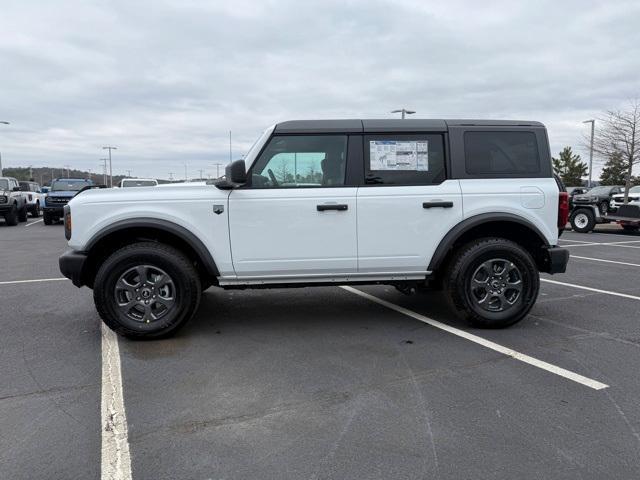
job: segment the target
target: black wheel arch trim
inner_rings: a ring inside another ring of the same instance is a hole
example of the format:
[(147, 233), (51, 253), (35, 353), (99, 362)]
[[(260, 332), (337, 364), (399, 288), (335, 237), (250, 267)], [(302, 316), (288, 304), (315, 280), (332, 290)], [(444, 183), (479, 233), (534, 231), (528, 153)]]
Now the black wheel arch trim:
[(186, 228), (175, 223), (163, 219), (147, 218), (142, 219), (127, 219), (116, 222), (101, 231), (90, 239), (83, 250), (88, 253), (101, 240), (105, 237), (118, 231), (130, 228), (152, 228), (165, 231), (178, 237), (186, 242), (195, 252), (209, 274), (215, 278), (219, 275), (219, 271), (211, 254), (202, 241), (194, 234)]
[(508, 213), (486, 213), (476, 215), (465, 219), (452, 228), (439, 243), (432, 257), (428, 267), (429, 271), (434, 272), (439, 268), (450, 250), (459, 238), (468, 231), (483, 224), (498, 221), (518, 223), (532, 230), (539, 238), (544, 247), (549, 247), (548, 242), (540, 230), (532, 223), (526, 219), (517, 215)]

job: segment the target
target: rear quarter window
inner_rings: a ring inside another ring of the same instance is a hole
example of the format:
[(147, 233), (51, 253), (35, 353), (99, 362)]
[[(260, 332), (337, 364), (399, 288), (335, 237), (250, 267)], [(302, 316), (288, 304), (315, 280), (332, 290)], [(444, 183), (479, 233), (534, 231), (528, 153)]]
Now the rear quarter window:
[(541, 172), (541, 163), (536, 134), (528, 131), (468, 131), (464, 133), (465, 165), (466, 173), (470, 175), (519, 177), (523, 176), (538, 176)]

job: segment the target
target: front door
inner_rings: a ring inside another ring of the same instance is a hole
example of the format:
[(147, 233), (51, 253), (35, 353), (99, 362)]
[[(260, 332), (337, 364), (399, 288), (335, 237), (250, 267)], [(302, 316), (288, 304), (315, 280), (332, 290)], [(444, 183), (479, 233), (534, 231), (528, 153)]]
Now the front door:
[(256, 280), (261, 278), (286, 281), (292, 277), (324, 278), (332, 275), (353, 273), (357, 271), (356, 208), (356, 186), (345, 186), (347, 154), (347, 135), (274, 135), (250, 170), (248, 186), (232, 191), (229, 198), (229, 219), (233, 264), (238, 279)]
[(458, 180), (446, 180), (444, 135), (439, 133), (429, 134), (376, 135), (364, 135), (364, 145), (365, 177), (363, 186), (358, 190), (358, 233), (359, 273), (420, 273), (424, 273), (439, 243), (449, 230), (463, 219), (461, 190)]

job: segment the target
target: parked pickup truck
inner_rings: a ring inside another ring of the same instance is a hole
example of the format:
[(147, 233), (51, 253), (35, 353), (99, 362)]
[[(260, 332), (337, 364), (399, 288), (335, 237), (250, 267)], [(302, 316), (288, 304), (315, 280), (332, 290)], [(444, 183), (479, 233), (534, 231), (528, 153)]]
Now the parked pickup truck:
[(70, 249), (60, 257), (60, 269), (75, 285), (92, 287), (96, 308), (105, 323), (118, 333), (133, 338), (166, 336), (185, 323), (197, 310), (202, 290), (214, 285), (226, 289), (389, 283), (408, 293), (427, 285), (443, 288), (454, 310), (477, 327), (505, 327), (522, 319), (532, 307), (539, 293), (539, 272), (564, 273), (570, 254), (556, 243), (568, 217), (568, 198), (553, 177), (546, 128), (536, 121), (410, 120), (318, 120), (282, 122), (266, 130), (243, 160), (234, 161), (226, 169), (225, 177), (209, 184), (184, 188), (176, 187), (91, 190), (80, 193), (65, 206), (65, 232)]
[(0, 177), (0, 216), (3, 216), (7, 225), (14, 226), (21, 222), (27, 222), (27, 201), (24, 193), (20, 191), (19, 183), (14, 177)]

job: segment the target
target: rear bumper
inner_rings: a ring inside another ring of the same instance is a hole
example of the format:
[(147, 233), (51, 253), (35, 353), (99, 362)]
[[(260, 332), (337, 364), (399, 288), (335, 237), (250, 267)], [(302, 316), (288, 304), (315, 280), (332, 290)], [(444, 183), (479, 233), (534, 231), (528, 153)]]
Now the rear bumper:
[(569, 250), (567, 249), (555, 246), (555, 247), (546, 247), (547, 259), (547, 267), (546, 272), (551, 274), (560, 273), (565, 273), (566, 269), (569, 259)]
[(82, 277), (83, 269), (87, 259), (87, 254), (83, 252), (79, 252), (72, 250), (66, 250), (59, 258), (59, 267), (61, 272), (65, 277), (70, 279), (75, 286), (80, 287), (84, 285)]

